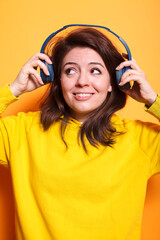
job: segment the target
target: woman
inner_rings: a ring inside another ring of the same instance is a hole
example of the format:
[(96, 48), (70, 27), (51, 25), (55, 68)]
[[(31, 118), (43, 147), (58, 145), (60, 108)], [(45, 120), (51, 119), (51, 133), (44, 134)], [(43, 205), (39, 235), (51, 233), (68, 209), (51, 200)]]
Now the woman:
[[(41, 111), (29, 113), (19, 113), (17, 117), (0, 118), (0, 162), (10, 167), (12, 174), (16, 205), (17, 221), (17, 239), (30, 239), (85, 240), (94, 239), (104, 240), (108, 239), (113, 240), (140, 239), (141, 220), (147, 182), (150, 177), (160, 171), (160, 130), (159, 126), (139, 121), (122, 120), (113, 113), (125, 106), (126, 94), (145, 104), (148, 111), (160, 118), (160, 99), (147, 81), (145, 75), (134, 60), (126, 62), (110, 41), (103, 34), (96, 30), (82, 28), (69, 34), (64, 38), (59, 39), (53, 48), (51, 59), (45, 54), (36, 54), (25, 64), (14, 82), (9, 86), (4, 87), (0, 92), (1, 100), (0, 110), (2, 110), (24, 92), (31, 91), (44, 84), (36, 69), (39, 66), (47, 76), (49, 73), (46, 66), (41, 60), (45, 60), (48, 64), (53, 64), (55, 75), (46, 98), (42, 104)], [(126, 82), (135, 81), (132, 89), (121, 91), (116, 82), (115, 69), (120, 69), (126, 65), (132, 68), (123, 74), (120, 85), (123, 86)]]

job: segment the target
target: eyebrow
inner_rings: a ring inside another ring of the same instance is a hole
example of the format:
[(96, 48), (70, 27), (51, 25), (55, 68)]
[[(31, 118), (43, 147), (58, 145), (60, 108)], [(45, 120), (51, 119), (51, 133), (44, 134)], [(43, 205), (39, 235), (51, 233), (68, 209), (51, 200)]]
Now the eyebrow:
[(65, 63), (63, 67), (65, 67), (67, 65), (77, 65), (77, 63), (73, 62), (69, 62)]
[[(67, 65), (79, 65), (77, 63), (73, 62), (69, 62), (65, 63), (63, 67), (65, 67)], [(101, 63), (97, 62), (90, 62), (89, 65), (91, 64), (92, 65), (99, 65), (103, 67), (104, 69), (104, 67)]]
[(102, 64), (98, 62), (91, 62), (88, 64), (98, 65), (102, 66), (104, 68), (103, 64)]

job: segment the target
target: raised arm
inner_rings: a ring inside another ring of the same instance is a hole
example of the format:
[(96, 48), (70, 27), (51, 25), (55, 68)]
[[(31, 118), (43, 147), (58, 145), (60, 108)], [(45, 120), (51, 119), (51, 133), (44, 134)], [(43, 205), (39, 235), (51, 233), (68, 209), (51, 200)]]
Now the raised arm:
[(14, 82), (10, 84), (10, 89), (14, 96), (17, 97), (25, 92), (33, 91), (35, 89), (43, 85), (44, 84), (37, 70), (37, 67), (41, 68), (46, 75), (50, 75), (46, 66), (41, 60), (45, 60), (48, 64), (52, 64), (52, 63), (49, 57), (45, 54), (41, 53), (36, 53), (38, 54), (33, 55), (24, 65), (18, 75)]
[(129, 82), (134, 81), (134, 84), (132, 88), (123, 90), (124, 92), (137, 101), (144, 103), (146, 106), (150, 107), (155, 101), (157, 97), (157, 94), (153, 89), (147, 80), (145, 73), (139, 67), (134, 59), (130, 60), (132, 61), (126, 61), (121, 63), (116, 69), (119, 70), (124, 67), (128, 67), (127, 66), (131, 67), (131, 69), (126, 71), (122, 76), (121, 81), (119, 85), (122, 86), (126, 83)]

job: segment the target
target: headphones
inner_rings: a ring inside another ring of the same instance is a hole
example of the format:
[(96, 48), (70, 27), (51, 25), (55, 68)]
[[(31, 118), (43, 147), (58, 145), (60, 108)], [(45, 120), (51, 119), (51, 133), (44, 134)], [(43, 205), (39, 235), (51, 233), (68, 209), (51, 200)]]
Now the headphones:
[[(88, 27), (99, 28), (104, 29), (116, 36), (124, 46), (127, 52), (128, 56), (128, 60), (130, 60), (132, 59), (130, 50), (126, 42), (120, 37), (115, 33), (108, 28), (103, 26), (96, 25), (78, 24), (69, 24), (71, 25), (66, 25), (61, 28), (55, 32), (48, 36), (48, 37), (44, 42), (41, 48), (40, 52), (43, 53), (45, 52), (45, 48), (50, 40), (57, 34), (62, 31), (68, 28), (69, 27), (77, 27), (75, 26), (84, 27)], [(44, 63), (47, 67), (50, 74), (49, 76), (45, 75), (43, 71), (41, 70), (40, 69), (40, 74), (42, 79), (44, 83), (44, 84), (52, 82), (54, 79), (54, 72), (53, 67), (52, 65), (47, 63), (43, 60), (40, 60), (44, 62)], [(119, 84), (122, 76), (125, 71), (132, 68), (129, 67), (125, 67), (119, 70), (115, 70), (116, 72), (117, 84)], [(118, 87), (121, 89), (127, 89), (131, 87), (130, 83), (126, 83), (125, 85), (121, 86)]]

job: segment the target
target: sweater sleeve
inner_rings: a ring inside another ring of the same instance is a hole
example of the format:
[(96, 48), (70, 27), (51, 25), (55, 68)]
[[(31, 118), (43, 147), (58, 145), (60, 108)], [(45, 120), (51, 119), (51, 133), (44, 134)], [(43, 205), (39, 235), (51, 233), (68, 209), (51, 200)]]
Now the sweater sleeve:
[[(144, 122), (137, 120), (136, 120), (132, 122), (135, 124), (132, 130), (132, 131), (135, 141), (147, 157), (149, 161), (149, 166), (148, 178), (149, 178), (155, 174), (160, 173), (160, 125), (152, 123), (153, 122)], [(155, 117), (160, 121), (160, 95), (158, 95), (155, 102), (148, 108), (145, 105), (145, 111), (146, 111), (151, 114)]]
[(2, 114), (7, 107), (8, 105), (17, 100), (19, 99), (15, 97), (12, 93), (8, 85), (6, 85), (6, 86), (0, 89), (0, 115)]
[(30, 112), (26, 113), (22, 112), (18, 113), (17, 116), (12, 116), (2, 117), (1, 115), (8, 105), (17, 100), (19, 99), (15, 97), (10, 90), (9, 86), (5, 86), (4, 88), (0, 89), (0, 164), (9, 167), (12, 160), (17, 151), (24, 142), (26, 141), (28, 133), (29, 132), (31, 127), (34, 125), (33, 122), (39, 125), (39, 111), (35, 112)]
[(160, 95), (158, 95), (155, 102), (148, 108), (145, 106), (145, 111), (149, 112), (151, 114), (160, 120)]
[[(8, 135), (8, 133), (6, 129), (6, 126), (4, 125), (3, 118), (0, 117), (0, 165), (1, 164), (5, 166), (8, 166), (9, 164), (8, 158), (9, 160), (10, 145)], [(18, 98), (15, 97), (10, 90), (9, 86), (7, 84), (6, 86), (0, 89), (0, 116), (4, 112), (8, 105), (17, 100)]]

